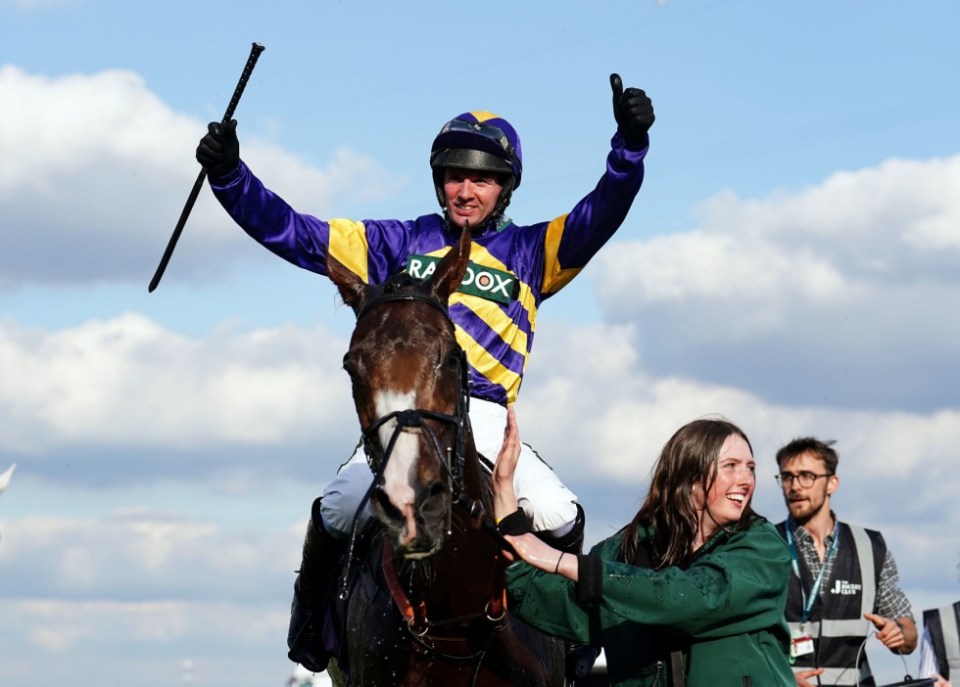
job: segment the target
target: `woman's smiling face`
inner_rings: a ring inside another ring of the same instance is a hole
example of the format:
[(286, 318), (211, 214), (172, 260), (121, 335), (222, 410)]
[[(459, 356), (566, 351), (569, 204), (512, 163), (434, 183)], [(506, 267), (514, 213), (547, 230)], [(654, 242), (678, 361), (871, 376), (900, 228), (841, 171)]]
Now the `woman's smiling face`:
[(755, 486), (755, 462), (749, 444), (739, 435), (731, 434), (725, 440), (718, 455), (716, 469), (716, 478), (707, 496), (705, 511), (701, 517), (701, 530), (706, 541), (718, 528), (732, 525), (739, 521), (753, 494)]

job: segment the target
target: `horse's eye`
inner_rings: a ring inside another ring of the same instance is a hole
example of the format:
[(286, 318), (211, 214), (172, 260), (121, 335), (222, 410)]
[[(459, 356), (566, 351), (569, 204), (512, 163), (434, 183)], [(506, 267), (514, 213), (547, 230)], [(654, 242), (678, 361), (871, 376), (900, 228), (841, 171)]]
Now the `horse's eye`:
[(445, 361), (445, 365), (450, 368), (458, 369), (460, 365), (460, 359), (461, 361), (459, 350), (454, 350), (447, 353)]

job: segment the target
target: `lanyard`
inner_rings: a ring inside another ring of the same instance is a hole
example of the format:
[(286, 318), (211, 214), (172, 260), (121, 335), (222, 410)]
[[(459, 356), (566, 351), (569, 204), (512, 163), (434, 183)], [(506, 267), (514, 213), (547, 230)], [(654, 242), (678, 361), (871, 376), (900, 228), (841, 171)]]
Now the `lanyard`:
[(801, 624), (806, 623), (819, 592), (825, 570), (828, 562), (837, 549), (839, 540), (839, 522), (835, 522), (835, 526), (832, 535), (832, 542), (830, 548), (827, 552), (822, 565), (808, 597), (803, 588), (799, 565), (799, 557), (792, 533), (794, 528), (793, 520), (788, 516), (786, 527), (786, 537), (791, 557), (792, 566), (800, 584), (803, 606)]

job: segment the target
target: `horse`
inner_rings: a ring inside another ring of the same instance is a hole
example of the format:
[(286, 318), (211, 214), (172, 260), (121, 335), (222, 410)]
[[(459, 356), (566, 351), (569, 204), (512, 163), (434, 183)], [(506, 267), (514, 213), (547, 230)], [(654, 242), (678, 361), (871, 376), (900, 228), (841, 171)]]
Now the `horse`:
[(379, 287), (369, 285), (331, 256), (327, 268), (343, 299), (358, 316), (343, 366), (351, 378), (354, 403), (374, 481), (368, 496), (373, 508), (376, 531), (367, 541), (367, 556), (351, 555), (349, 561), (362, 561), (344, 605), (343, 640), (349, 685), (374, 686), (552, 687), (565, 684), (566, 643), (532, 628), (510, 614), (506, 606), (504, 544), (492, 522), (492, 482), (475, 447), (468, 417), (469, 392), (466, 355), (457, 341), (447, 302), (465, 276), (472, 238), (466, 229), (426, 282), (401, 273)]

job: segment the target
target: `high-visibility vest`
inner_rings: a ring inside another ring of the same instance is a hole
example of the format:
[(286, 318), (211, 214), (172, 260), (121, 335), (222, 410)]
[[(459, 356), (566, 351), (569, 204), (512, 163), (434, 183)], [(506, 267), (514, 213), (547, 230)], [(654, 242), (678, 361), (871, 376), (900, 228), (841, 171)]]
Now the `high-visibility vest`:
[(960, 676), (960, 620), (960, 600), (951, 605), (924, 611), (923, 616), (924, 627), (930, 636), (934, 652), (936, 656), (940, 674), (945, 678), (950, 679), (950, 675)]
[[(817, 667), (825, 669), (819, 678), (822, 685), (876, 687), (865, 652), (860, 648), (874, 626), (862, 615), (874, 612), (880, 573), (887, 549), (881, 533), (840, 522), (838, 528), (839, 543), (834, 559), (830, 578), (822, 581), (821, 593), (811, 608), (810, 618), (803, 626), (803, 632), (814, 638), (814, 652), (797, 658), (793, 666), (794, 670)], [(793, 573), (790, 577), (786, 617), (792, 633), (800, 631), (805, 594), (809, 594), (814, 584), (814, 577), (799, 554), (800, 579)], [(777, 526), (785, 534), (785, 522)]]

